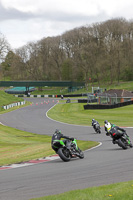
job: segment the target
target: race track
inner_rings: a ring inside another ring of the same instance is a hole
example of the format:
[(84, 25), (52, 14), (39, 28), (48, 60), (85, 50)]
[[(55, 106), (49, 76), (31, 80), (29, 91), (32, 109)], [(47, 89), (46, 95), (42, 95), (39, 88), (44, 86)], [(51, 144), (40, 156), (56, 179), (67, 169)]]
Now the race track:
[[(99, 147), (85, 152), (85, 158), (80, 160), (81, 159), (75, 159), (71, 161), (66, 163), (59, 159), (48, 162), (20, 168), (5, 170), (0, 170), (0, 199), (5, 200), (28, 200), (32, 198), (55, 194), (56, 194), (71, 190), (87, 188), (87, 187), (96, 186), (118, 182), (133, 180), (133, 149), (123, 150), (116, 145), (112, 145), (111, 138), (106, 136), (104, 131), (102, 128), (102, 134), (96, 134), (92, 127), (77, 126), (60, 123), (52, 120), (46, 117), (46, 112), (57, 102), (49, 98), (49, 103), (45, 103), (41, 104), (44, 99), (40, 98), (36, 98), (32, 99), (27, 99), (35, 103), (31, 106), (25, 107), (11, 112), (0, 115), (0, 122), (8, 126), (16, 128), (22, 130), (34, 133), (41, 134), (52, 135), (56, 128), (60, 129), (64, 135), (72, 136), (80, 140), (89, 140), (102, 142), (102, 145)], [(133, 141), (133, 128), (126, 128), (127, 132), (130, 137), (131, 141)], [(89, 117), (88, 118), (88, 126), (91, 124)]]

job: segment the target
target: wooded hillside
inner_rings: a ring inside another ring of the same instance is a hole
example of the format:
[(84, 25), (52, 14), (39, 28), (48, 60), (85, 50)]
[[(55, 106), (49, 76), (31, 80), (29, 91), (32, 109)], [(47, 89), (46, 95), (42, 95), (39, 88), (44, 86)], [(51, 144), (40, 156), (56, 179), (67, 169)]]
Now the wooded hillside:
[(3, 78), (9, 77), (12, 80), (62, 80), (85, 81), (87, 85), (90, 80), (92, 83), (96, 81), (100, 84), (101, 82), (105, 81), (109, 83), (113, 83), (113, 81), (128, 80), (128, 81), (133, 80), (133, 21), (128, 21), (122, 18), (118, 19), (112, 19), (101, 23), (97, 23), (90, 25), (76, 28), (56, 37), (50, 37), (44, 38), (39, 41), (35, 42), (31, 42), (20, 48), (15, 51), (16, 52), (10, 50), (1, 65)]

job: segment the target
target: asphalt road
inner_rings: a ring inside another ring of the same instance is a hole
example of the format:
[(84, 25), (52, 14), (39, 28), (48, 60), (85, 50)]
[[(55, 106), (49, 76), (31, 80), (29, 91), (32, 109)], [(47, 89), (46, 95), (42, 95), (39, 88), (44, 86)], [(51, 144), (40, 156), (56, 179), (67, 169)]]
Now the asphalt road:
[[(5, 200), (28, 200), (32, 198), (61, 193), (66, 191), (85, 188), (89, 187), (96, 186), (118, 182), (133, 180), (133, 149), (123, 150), (119, 147), (111, 143), (111, 138), (106, 136), (104, 131), (102, 128), (102, 134), (96, 134), (92, 127), (78, 126), (65, 124), (54, 121), (46, 117), (46, 113), (55, 103), (51, 98), (48, 104), (41, 104), (44, 100), (45, 99), (40, 98), (36, 98), (32, 99), (30, 97), (30, 101), (34, 102), (34, 105), (26, 107), (7, 113), (0, 115), (0, 122), (8, 126), (13, 127), (18, 129), (35, 133), (40, 134), (52, 135), (56, 128), (60, 129), (64, 135), (72, 136), (78, 139), (83, 140), (89, 140), (102, 142), (101, 146), (92, 150), (86, 151), (84, 159), (74, 159), (66, 163), (59, 159), (45, 163), (43, 163), (25, 167), (0, 171), (0, 199)], [(131, 141), (133, 141), (133, 129), (127, 128), (127, 132), (130, 137)], [(89, 117), (88, 118), (88, 125), (91, 124)], [(48, 103), (48, 99), (46, 100)]]

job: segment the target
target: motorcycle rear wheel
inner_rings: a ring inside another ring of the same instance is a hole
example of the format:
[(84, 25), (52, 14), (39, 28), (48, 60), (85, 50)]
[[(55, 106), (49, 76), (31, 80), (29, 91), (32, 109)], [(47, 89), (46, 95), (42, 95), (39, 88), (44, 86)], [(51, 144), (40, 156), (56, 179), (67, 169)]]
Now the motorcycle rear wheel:
[(100, 128), (96, 128), (98, 129), (95, 129), (96, 133), (99, 133), (100, 135), (101, 131)]
[(69, 150), (63, 148), (59, 148), (57, 154), (58, 152), (58, 154), (63, 161), (66, 162), (70, 161), (71, 157), (70, 158)]
[(127, 149), (127, 145), (125, 144), (124, 143), (121, 139), (118, 139), (118, 145), (124, 149)]

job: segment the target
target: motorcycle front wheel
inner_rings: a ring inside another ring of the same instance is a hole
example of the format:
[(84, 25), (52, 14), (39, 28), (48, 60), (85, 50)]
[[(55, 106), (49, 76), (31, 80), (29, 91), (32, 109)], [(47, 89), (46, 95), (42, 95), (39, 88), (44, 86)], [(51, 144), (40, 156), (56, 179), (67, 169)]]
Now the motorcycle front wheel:
[(84, 154), (81, 150), (79, 157), (81, 159), (85, 158), (84, 157)]
[(59, 148), (57, 154), (58, 152), (58, 154), (63, 161), (66, 162), (70, 161), (71, 157), (70, 156), (69, 150), (65, 148)]
[(84, 155), (83, 151), (78, 148), (79, 152), (79, 156), (77, 156), (81, 159), (85, 158), (84, 157)]

